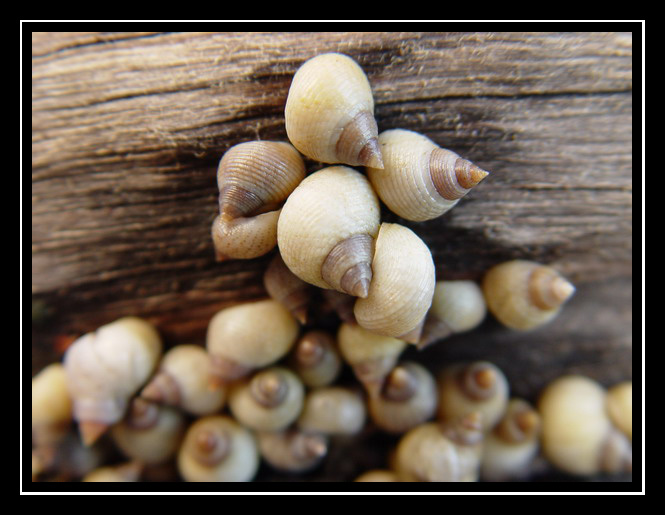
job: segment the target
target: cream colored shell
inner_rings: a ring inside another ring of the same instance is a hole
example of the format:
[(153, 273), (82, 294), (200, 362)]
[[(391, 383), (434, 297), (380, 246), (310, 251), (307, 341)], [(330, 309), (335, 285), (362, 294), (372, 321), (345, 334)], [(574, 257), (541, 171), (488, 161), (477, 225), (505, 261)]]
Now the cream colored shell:
[(256, 434), (261, 455), (274, 469), (289, 472), (305, 472), (316, 466), (326, 455), (328, 448), (328, 437), (320, 434), (306, 434), (294, 428), (289, 430), (278, 432), (260, 432)]
[(443, 149), (422, 134), (402, 129), (392, 129), (384, 132), (378, 137), (384, 163), (384, 168), (367, 167), (367, 174), (377, 194), (390, 210), (403, 218), (414, 221), (424, 221), (438, 217), (450, 209), (488, 174), (450, 150)]
[(508, 404), (509, 387), (507, 379), (501, 370), (490, 362), (477, 361), (473, 363), (458, 363), (445, 368), (439, 376), (439, 407), (438, 414), (440, 419), (446, 421), (453, 421), (471, 413), (481, 413), (481, 423), (484, 433), (488, 432), (501, 418)]
[(335, 289), (349, 294), (364, 295), (371, 278), (371, 263), (373, 252), (373, 240), (379, 229), (380, 210), (378, 200), (366, 178), (355, 170), (341, 165), (322, 169), (308, 176), (291, 194), (283, 207), (278, 223), (277, 233), (279, 249), (285, 264), (298, 278), (321, 288)]
[(629, 446), (621, 443), (621, 436), (627, 442), (626, 438), (614, 429), (606, 409), (606, 393), (603, 387), (594, 381), (584, 376), (570, 375), (561, 377), (549, 384), (541, 394), (538, 404), (538, 409), (542, 419), (542, 445), (545, 456), (555, 466), (568, 473), (579, 475), (592, 475), (597, 473), (611, 465), (609, 472), (630, 468), (632, 461), (632, 453)]
[(325, 387), (312, 390), (307, 394), (302, 412), (298, 420), (298, 427), (305, 432), (329, 435), (350, 435), (358, 433), (364, 426), (366, 415), (365, 405), (361, 397), (349, 389), (341, 387)]
[(276, 244), (276, 226), (281, 204), (305, 176), (305, 165), (298, 152), (288, 142), (254, 141), (235, 145), (226, 152), (220, 161), (217, 177), (219, 193), (219, 203), (220, 215), (213, 221), (212, 234), (217, 261), (231, 258), (248, 259), (260, 256), (270, 251)]
[(483, 292), (489, 309), (498, 320), (508, 327), (518, 330), (529, 330), (540, 326), (555, 318), (563, 305), (575, 291), (574, 286), (552, 268), (535, 262), (520, 260), (514, 260), (494, 266), (486, 273), (482, 285)]
[(86, 475), (82, 480), (84, 482), (138, 482), (143, 468), (142, 464), (137, 461), (133, 461), (124, 464), (112, 466), (107, 466), (96, 469)]
[(380, 334), (404, 339), (409, 342), (416, 343), (421, 335), (408, 335), (422, 323), (431, 305), (435, 284), (435, 274), (433, 260), (428, 247), (414, 232), (403, 226), (396, 224), (382, 223), (377, 237), (374, 258), (372, 263), (373, 277), (367, 297), (356, 301), (354, 312), (358, 324), (367, 330)]
[(306, 386), (313, 388), (327, 386), (335, 381), (342, 368), (342, 361), (333, 337), (327, 332), (316, 330), (306, 332), (298, 341), (292, 354), (290, 363)]
[[(246, 427), (258, 431), (281, 431), (291, 424), (299, 415), (303, 408), (304, 388), (298, 377), (292, 372), (282, 367), (272, 367), (258, 372), (251, 380), (238, 383), (232, 386), (229, 397), (229, 407), (236, 420)], [(254, 394), (259, 391), (260, 397)]]
[(399, 482), (397, 475), (392, 471), (388, 470), (374, 469), (366, 472), (357, 477), (353, 482)]
[(135, 317), (126, 317), (101, 327), (96, 331), (82, 336), (69, 347), (64, 357), (64, 364), (67, 376), (68, 389), (73, 400), (74, 417), (78, 421), (84, 442), (90, 443), (97, 438), (105, 426), (110, 425), (122, 419), (130, 399), (146, 381), (155, 369), (161, 355), (162, 345), (160, 337), (156, 330), (150, 323)]
[(393, 369), (399, 357), (406, 347), (406, 342), (393, 337), (380, 335), (367, 330), (358, 325), (343, 323), (339, 328), (337, 336), (340, 351), (344, 359), (352, 368), (357, 378), (367, 390), (370, 395), (377, 394), (386, 375)]
[(310, 158), (325, 163), (343, 163), (351, 165), (365, 165), (382, 166), (381, 157), (377, 141), (378, 129), (373, 115), (374, 105), (370, 84), (365, 74), (358, 64), (348, 56), (337, 53), (328, 53), (311, 58), (302, 65), (295, 74), (290, 87), (285, 108), (285, 121), (288, 138), (297, 149)]
[(632, 381), (626, 381), (613, 386), (607, 393), (607, 407), (608, 413), (614, 425), (618, 428), (632, 440)]
[[(227, 416), (209, 416), (198, 419), (190, 426), (178, 454), (177, 463), (179, 473), (186, 482), (247, 482), (253, 479), (258, 469), (259, 463), (258, 447), (252, 433)], [(207, 460), (207, 454), (215, 454), (215, 459)]]
[(207, 333), (207, 349), (213, 360), (213, 368), (219, 365), (222, 360), (226, 370), (234, 367), (236, 374), (227, 375), (225, 379), (236, 379), (245, 375), (253, 369), (263, 367), (275, 362), (286, 354), (297, 339), (299, 328), (298, 324), (288, 310), (275, 300), (271, 299), (241, 304), (221, 310), (211, 319)]
[(148, 399), (176, 406), (193, 415), (208, 415), (220, 411), (224, 404), (226, 397), (226, 388), (222, 385), (217, 385), (213, 380), (211, 358), (204, 348), (198, 345), (177, 345), (171, 349), (164, 355), (157, 373), (142, 391), (141, 396)]
[(67, 387), (67, 381), (64, 367), (59, 363), (54, 363), (41, 370), (32, 380), (32, 423), (33, 441), (37, 446), (53, 444), (60, 440), (67, 432), (72, 420), (72, 404)]

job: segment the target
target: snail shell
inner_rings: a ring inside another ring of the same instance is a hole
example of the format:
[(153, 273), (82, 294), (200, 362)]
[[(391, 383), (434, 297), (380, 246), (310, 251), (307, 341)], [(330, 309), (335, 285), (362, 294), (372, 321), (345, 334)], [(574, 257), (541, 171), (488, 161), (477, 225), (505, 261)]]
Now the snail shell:
[(251, 432), (235, 422), (232, 418), (225, 416), (208, 416), (199, 419), (190, 426), (178, 454), (177, 462), (179, 472), (185, 481), (192, 482), (242, 482), (251, 481), (256, 474), (259, 464), (259, 457), (257, 445)]
[(626, 381), (613, 386), (607, 393), (607, 407), (608, 413), (614, 425), (624, 433), (632, 442), (632, 381)]
[(211, 319), (207, 333), (207, 349), (212, 361), (212, 372), (223, 381), (231, 381), (243, 377), (254, 369), (263, 367), (275, 362), (286, 355), (298, 336), (299, 326), (289, 311), (274, 299), (245, 303), (221, 310)]
[(32, 378), (32, 424), (33, 442), (38, 447), (55, 444), (67, 434), (72, 421), (72, 405), (67, 387), (67, 381), (64, 367), (59, 363), (54, 363), (45, 368)]
[(264, 285), (270, 297), (283, 304), (301, 324), (305, 324), (307, 320), (307, 311), (311, 296), (312, 287), (293, 274), (284, 263), (280, 254), (277, 254), (269, 264), (264, 275)]
[(349, 389), (341, 387), (325, 387), (312, 390), (307, 394), (302, 412), (298, 420), (298, 427), (302, 430), (309, 433), (318, 433), (326, 435), (352, 435), (357, 433), (363, 428), (366, 417), (365, 405), (361, 397)]
[(348, 56), (337, 53), (328, 53), (311, 58), (302, 65), (295, 74), (290, 87), (285, 108), (285, 121), (288, 138), (295, 147), (305, 155), (319, 162), (382, 167), (381, 153), (377, 140), (378, 130), (374, 115), (374, 102), (369, 81), (360, 66)]
[(345, 360), (352, 368), (356, 377), (363, 385), (371, 396), (378, 394), (385, 377), (393, 368), (407, 344), (402, 340), (373, 333), (357, 325), (343, 323), (340, 327), (337, 335), (340, 351)]
[(358, 172), (345, 166), (336, 166), (322, 169), (308, 176), (290, 195), (282, 210), (278, 224), (278, 246), (285, 264), (298, 278), (321, 288), (333, 289), (356, 296), (366, 296), (372, 276), (372, 259), (374, 248), (374, 240), (379, 228), (380, 210), (378, 200), (368, 180)]
[(606, 392), (602, 386), (587, 377), (574, 375), (559, 377), (547, 386), (539, 398), (538, 409), (542, 419), (542, 445), (545, 456), (556, 467), (571, 474), (580, 475), (592, 475), (602, 471), (610, 473), (630, 471), (632, 467), (632, 448), (626, 436), (614, 427), (606, 409)]
[(473, 413), (444, 425), (436, 423), (424, 423), (410, 430), (399, 441), (395, 456), (395, 469), (401, 481), (449, 482), (476, 481), (479, 473), (482, 444), (482, 435), (479, 414)]
[(129, 400), (152, 374), (161, 355), (162, 345), (160, 337), (156, 330), (150, 323), (135, 317), (126, 317), (101, 327), (96, 331), (82, 336), (69, 347), (64, 357), (64, 365), (67, 376), (68, 387), (73, 403), (74, 418), (78, 421), (82, 439), (86, 445), (93, 443), (109, 426), (121, 420), (127, 408)]
[(431, 307), (428, 313), (418, 345), (421, 349), (436, 341), (444, 338), (452, 334), (468, 331), (480, 325), (486, 316), (486, 306), (482, 291), (474, 281), (437, 281), (435, 288)]
[(481, 478), (490, 481), (499, 481), (523, 479), (529, 474), (531, 465), (538, 451), (540, 434), (540, 417), (535, 409), (526, 401), (519, 399), (511, 399), (502, 419), (485, 438), (481, 468)]
[(185, 419), (181, 412), (171, 408), (153, 403), (137, 397), (132, 403), (124, 420), (120, 423), (113, 426), (110, 431), (111, 437), (120, 450), (129, 458), (135, 459), (147, 464), (157, 464), (166, 462), (176, 454), (185, 430)]
[(325, 305), (329, 309), (335, 312), (342, 322), (353, 324), (357, 324), (353, 311), (354, 305), (356, 298), (350, 295), (339, 292), (335, 290), (329, 290), (321, 290)]
[(279, 215), (279, 207), (305, 175), (305, 165), (299, 153), (287, 142), (255, 141), (235, 145), (225, 153), (220, 162), (217, 175), (219, 194), (219, 216), (213, 221), (212, 234), (216, 255), (218, 261), (230, 258), (249, 259), (268, 253), (276, 244), (276, 226)]
[(328, 437), (320, 434), (307, 434), (293, 428), (282, 432), (258, 432), (257, 438), (261, 456), (274, 468), (281, 471), (298, 473), (310, 470), (320, 463), (328, 451)]
[(371, 418), (378, 427), (390, 433), (403, 433), (426, 421), (435, 413), (438, 399), (436, 381), (430, 372), (422, 366), (414, 362), (405, 362), (394, 368), (387, 377), (379, 395), (369, 397), (368, 408)]
[(215, 381), (212, 371), (211, 358), (203, 348), (197, 345), (177, 345), (171, 349), (164, 355), (158, 371), (148, 384), (142, 389), (141, 396), (145, 399), (174, 406), (194, 415), (208, 415), (220, 411), (224, 404), (226, 396), (226, 389)]
[(401, 217), (413, 221), (423, 221), (432, 219), (440, 216), (450, 209), (475, 186), (489, 174), (450, 150), (441, 148), (425, 136), (408, 130), (395, 129), (383, 132), (379, 137), (384, 166), (379, 168), (367, 167), (367, 174), (377, 194), (390, 210)]
[(309, 331), (298, 341), (293, 352), (291, 363), (305, 385), (314, 388), (326, 386), (334, 382), (341, 370), (342, 360), (336, 348), (334, 338), (328, 333), (321, 331)]
[(533, 262), (521, 260), (514, 260), (494, 266), (486, 274), (483, 281), (482, 288), (489, 309), (498, 320), (508, 327), (519, 330), (529, 330), (545, 324), (556, 316), (563, 305), (575, 291), (575, 287), (553, 268)]
[(284, 429), (296, 419), (302, 410), (304, 394), (303, 385), (296, 375), (287, 369), (279, 367), (273, 367), (261, 371), (254, 375), (251, 380), (236, 384), (232, 387), (229, 397), (229, 406), (232, 413), (239, 422), (248, 428), (260, 431), (279, 431)]
[(396, 224), (382, 223), (376, 241), (374, 258), (372, 262), (373, 277), (367, 297), (358, 299), (354, 307), (355, 317), (359, 325), (368, 330), (379, 334), (403, 339), (411, 343), (418, 342), (425, 316), (431, 305), (435, 284), (435, 274), (433, 260), (428, 247), (414, 232), (403, 226)]
[(500, 419), (505, 411), (508, 401), (509, 387), (507, 379), (501, 370), (490, 362), (478, 361), (471, 363), (460, 363), (452, 365), (443, 370), (439, 378), (439, 418), (445, 421), (451, 421), (473, 412), (482, 414), (482, 427), (484, 432), (488, 432)]

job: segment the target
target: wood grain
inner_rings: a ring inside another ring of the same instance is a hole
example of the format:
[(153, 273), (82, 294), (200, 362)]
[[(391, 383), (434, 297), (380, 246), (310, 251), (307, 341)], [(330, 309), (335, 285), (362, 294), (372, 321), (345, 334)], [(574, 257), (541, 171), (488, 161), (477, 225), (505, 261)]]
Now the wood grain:
[[(608, 385), (632, 375), (632, 33), (34, 33), (32, 49), (32, 232), (33, 372), (60, 356), (68, 339), (128, 313), (143, 316), (157, 324), (169, 345), (203, 339), (209, 318), (224, 305), (266, 295), (260, 279), (270, 256), (254, 260), (215, 263), (209, 229), (217, 210), (216, 166), (223, 153), (235, 143), (256, 139), (285, 139), (283, 109), (292, 76), (303, 61), (321, 52), (338, 51), (354, 57), (366, 71), (374, 92), (379, 130), (402, 127), (418, 131), (492, 172), (484, 182), (442, 218), (424, 223), (405, 222), (383, 209), (385, 221), (399, 221), (415, 230), (431, 248), (440, 278), (480, 278), (488, 266), (513, 257), (552, 263), (578, 286), (578, 293), (557, 322), (527, 336), (507, 331), (490, 319), (476, 332), (454, 338), (414, 356), (435, 368), (453, 359), (489, 359), (504, 367), (517, 393), (532, 399), (548, 380), (566, 371), (582, 371)], [(307, 161), (309, 173), (322, 165)]]

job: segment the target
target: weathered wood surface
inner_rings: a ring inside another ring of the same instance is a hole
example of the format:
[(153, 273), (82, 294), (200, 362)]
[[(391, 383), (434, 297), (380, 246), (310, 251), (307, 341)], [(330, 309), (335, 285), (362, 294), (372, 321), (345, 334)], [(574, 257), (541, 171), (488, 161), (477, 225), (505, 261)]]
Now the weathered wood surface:
[[(367, 73), (374, 92), (379, 130), (399, 127), (416, 130), (492, 172), (491, 176), (442, 218), (424, 223), (405, 222), (431, 246), (439, 277), (479, 279), (488, 267), (511, 257), (529, 258), (553, 264), (579, 287), (576, 295), (557, 322), (527, 335), (509, 332), (490, 319), (478, 330), (409, 356), (435, 365), (459, 358), (491, 359), (506, 370), (516, 393), (532, 399), (547, 381), (566, 371), (582, 371), (607, 384), (632, 377), (632, 35), (628, 33), (278, 33), (245, 34), (78, 33), (32, 34), (32, 294), (39, 321), (33, 327), (33, 371), (61, 355), (62, 341), (129, 313), (154, 320), (170, 344), (202, 340), (209, 317), (227, 303), (265, 296), (260, 277), (270, 257), (215, 264), (209, 230), (217, 209), (216, 166), (223, 153), (233, 144), (254, 139), (286, 139), (283, 110), (291, 78), (303, 60), (322, 52), (339, 51), (354, 57)], [(322, 165), (308, 161), (309, 172)], [(400, 220), (386, 211), (385, 220)]]

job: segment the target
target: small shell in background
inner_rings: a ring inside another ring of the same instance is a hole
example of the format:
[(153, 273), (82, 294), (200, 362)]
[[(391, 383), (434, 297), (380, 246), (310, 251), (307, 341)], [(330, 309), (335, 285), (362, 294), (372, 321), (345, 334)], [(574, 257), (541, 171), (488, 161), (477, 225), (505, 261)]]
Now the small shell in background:
[(404, 362), (393, 369), (387, 377), (379, 395), (368, 397), (368, 410), (373, 421), (380, 429), (390, 433), (403, 433), (424, 422), (431, 418), (436, 410), (438, 397), (436, 382), (431, 373), (423, 366), (414, 362)]
[(195, 345), (177, 345), (169, 350), (163, 357), (157, 372), (141, 392), (141, 397), (158, 403), (162, 403), (177, 407), (193, 415), (206, 415), (218, 412), (222, 409), (226, 398), (226, 388), (217, 382), (212, 373), (211, 358), (202, 346)]
[(213, 316), (208, 327), (206, 346), (212, 362), (212, 373), (223, 381), (231, 381), (245, 376), (253, 370), (272, 364), (286, 355), (296, 340), (299, 332), (299, 325), (287, 309), (278, 302), (272, 299), (241, 304), (224, 309)]
[(298, 426), (303, 432), (330, 435), (352, 435), (358, 433), (364, 426), (366, 418), (366, 409), (362, 397), (351, 390), (343, 387), (325, 387), (312, 390), (307, 394), (302, 412), (298, 420)]
[(374, 333), (362, 328), (358, 325), (343, 323), (339, 328), (337, 336), (340, 351), (344, 359), (352, 368), (356, 377), (363, 385), (371, 397), (378, 394), (385, 377), (393, 368), (407, 345), (403, 340)]
[(412, 230), (397, 224), (382, 223), (377, 237), (374, 256), (372, 264), (373, 277), (367, 297), (358, 299), (354, 307), (355, 317), (359, 325), (370, 331), (387, 336), (403, 339), (411, 343), (418, 343), (426, 314), (431, 305), (435, 286), (435, 271), (430, 249)]
[(342, 322), (353, 324), (357, 324), (353, 310), (356, 299), (356, 297), (336, 291), (336, 290), (325, 289), (321, 291), (326, 308), (334, 311)]
[(115, 444), (127, 457), (148, 464), (158, 464), (163, 463), (175, 456), (185, 431), (186, 422), (183, 414), (176, 409), (150, 402), (140, 398), (136, 398), (132, 402), (125, 419), (111, 428), (110, 433)]
[(380, 211), (378, 200), (368, 180), (359, 172), (344, 166), (335, 166), (322, 169), (308, 176), (291, 194), (283, 207), (278, 223), (277, 235), (279, 248), (282, 258), (289, 269), (302, 280), (321, 288), (333, 289), (356, 296), (366, 296), (372, 276), (372, 258), (374, 250), (374, 237), (378, 234)]
[(258, 469), (259, 463), (258, 448), (254, 437), (250, 431), (246, 429), (229, 417), (220, 415), (200, 418), (190, 426), (178, 454), (177, 460), (179, 473), (184, 480), (190, 482), (245, 482), (253, 479)]
[(478, 361), (471, 363), (458, 363), (445, 368), (439, 376), (439, 405), (438, 414), (440, 419), (444, 421), (452, 421), (471, 413), (480, 413), (482, 417), (482, 427), (484, 432), (488, 432), (500, 419), (505, 411), (508, 402), (509, 388), (508, 382), (502, 371), (490, 362)]
[(37, 447), (56, 444), (68, 433), (72, 420), (72, 404), (68, 390), (65, 369), (60, 363), (54, 363), (41, 370), (32, 380), (32, 430), (33, 442)]
[(337, 378), (341, 370), (342, 360), (336, 347), (334, 338), (326, 332), (315, 330), (306, 333), (298, 340), (292, 353), (290, 363), (305, 385), (312, 388), (327, 386)]
[(237, 383), (232, 386), (229, 396), (229, 407), (236, 420), (246, 427), (260, 431), (281, 431), (291, 424), (299, 415), (303, 408), (304, 388), (300, 380), (293, 372), (281, 367), (271, 367), (256, 373), (250, 380)]
[(311, 299), (312, 287), (293, 274), (284, 263), (279, 252), (271, 261), (266, 270), (263, 277), (264, 286), (270, 297), (284, 305), (302, 325), (307, 322), (307, 313), (309, 304)]
[(232, 259), (250, 259), (266, 254), (276, 245), (276, 226), (279, 215), (279, 207), (305, 176), (305, 166), (301, 157), (292, 145), (285, 142), (253, 141), (235, 145), (226, 152), (220, 162), (217, 175), (220, 214), (214, 221), (212, 227), (212, 235), (217, 260)]
[(481, 468), (481, 479), (489, 481), (499, 481), (522, 480), (527, 478), (531, 471), (531, 465), (539, 450), (540, 430), (540, 417), (535, 409), (528, 403), (521, 399), (511, 399), (501, 420), (485, 438)]
[(601, 385), (589, 378), (577, 375), (567, 375), (559, 378), (549, 384), (540, 395), (538, 408), (542, 421), (542, 445), (544, 454), (548, 461), (561, 470), (574, 475), (589, 476), (600, 472), (615, 473), (630, 471), (632, 467), (632, 446), (627, 437), (613, 425), (606, 408), (607, 395), (605, 390)]
[(257, 437), (259, 449), (262, 457), (271, 466), (280, 471), (294, 473), (306, 472), (317, 466), (324, 458), (328, 450), (328, 437), (320, 434), (307, 434), (294, 428), (279, 432), (257, 432)]
[(479, 326), (485, 318), (487, 309), (482, 290), (474, 281), (437, 281), (435, 288), (431, 307), (427, 315), (420, 340), (417, 345), (421, 349), (452, 334), (468, 331)]
[(614, 425), (624, 433), (632, 442), (632, 381), (624, 381), (610, 388), (607, 393), (607, 407), (608, 413)]
[(501, 323), (510, 328), (518, 330), (529, 330), (541, 326), (556, 317), (563, 305), (574, 293), (575, 287), (552, 267), (525, 260), (513, 260), (492, 267), (486, 274), (483, 280), (482, 287), (488, 308)]
[(140, 478), (143, 466), (139, 461), (133, 461), (119, 465), (100, 467), (87, 474), (82, 480), (84, 482), (138, 482)]
[(394, 472), (389, 470), (385, 470), (375, 469), (366, 472), (357, 477), (353, 482), (399, 482), (399, 478), (397, 476)]
[(396, 472), (401, 481), (414, 482), (472, 482), (478, 480), (483, 440), (481, 424), (481, 416), (477, 413), (472, 413), (445, 424), (431, 422), (422, 424), (410, 430), (399, 441), (394, 459)]
[(337, 53), (326, 53), (310, 59), (299, 68), (292, 80), (285, 107), (285, 119), (287, 135), (292, 144), (301, 152), (312, 159), (325, 163), (342, 163), (353, 166), (357, 165), (383, 167), (381, 154), (377, 140), (378, 130), (374, 115), (374, 102), (369, 82), (363, 70), (351, 57)]
[(67, 377), (68, 388), (73, 402), (74, 417), (78, 423), (82, 439), (87, 446), (92, 443), (110, 426), (123, 418), (130, 399), (143, 385), (152, 374), (161, 356), (162, 342), (157, 330), (147, 321), (134, 317), (126, 317), (101, 327), (96, 331), (82, 336), (69, 347), (64, 357), (64, 365)]
[(379, 168), (367, 167), (367, 174), (377, 194), (392, 212), (407, 220), (416, 221), (426, 221), (440, 216), (456, 205), (459, 200), (489, 174), (485, 171), (451, 151), (440, 147), (425, 136), (412, 131), (400, 129), (384, 131), (378, 138), (385, 166)]

